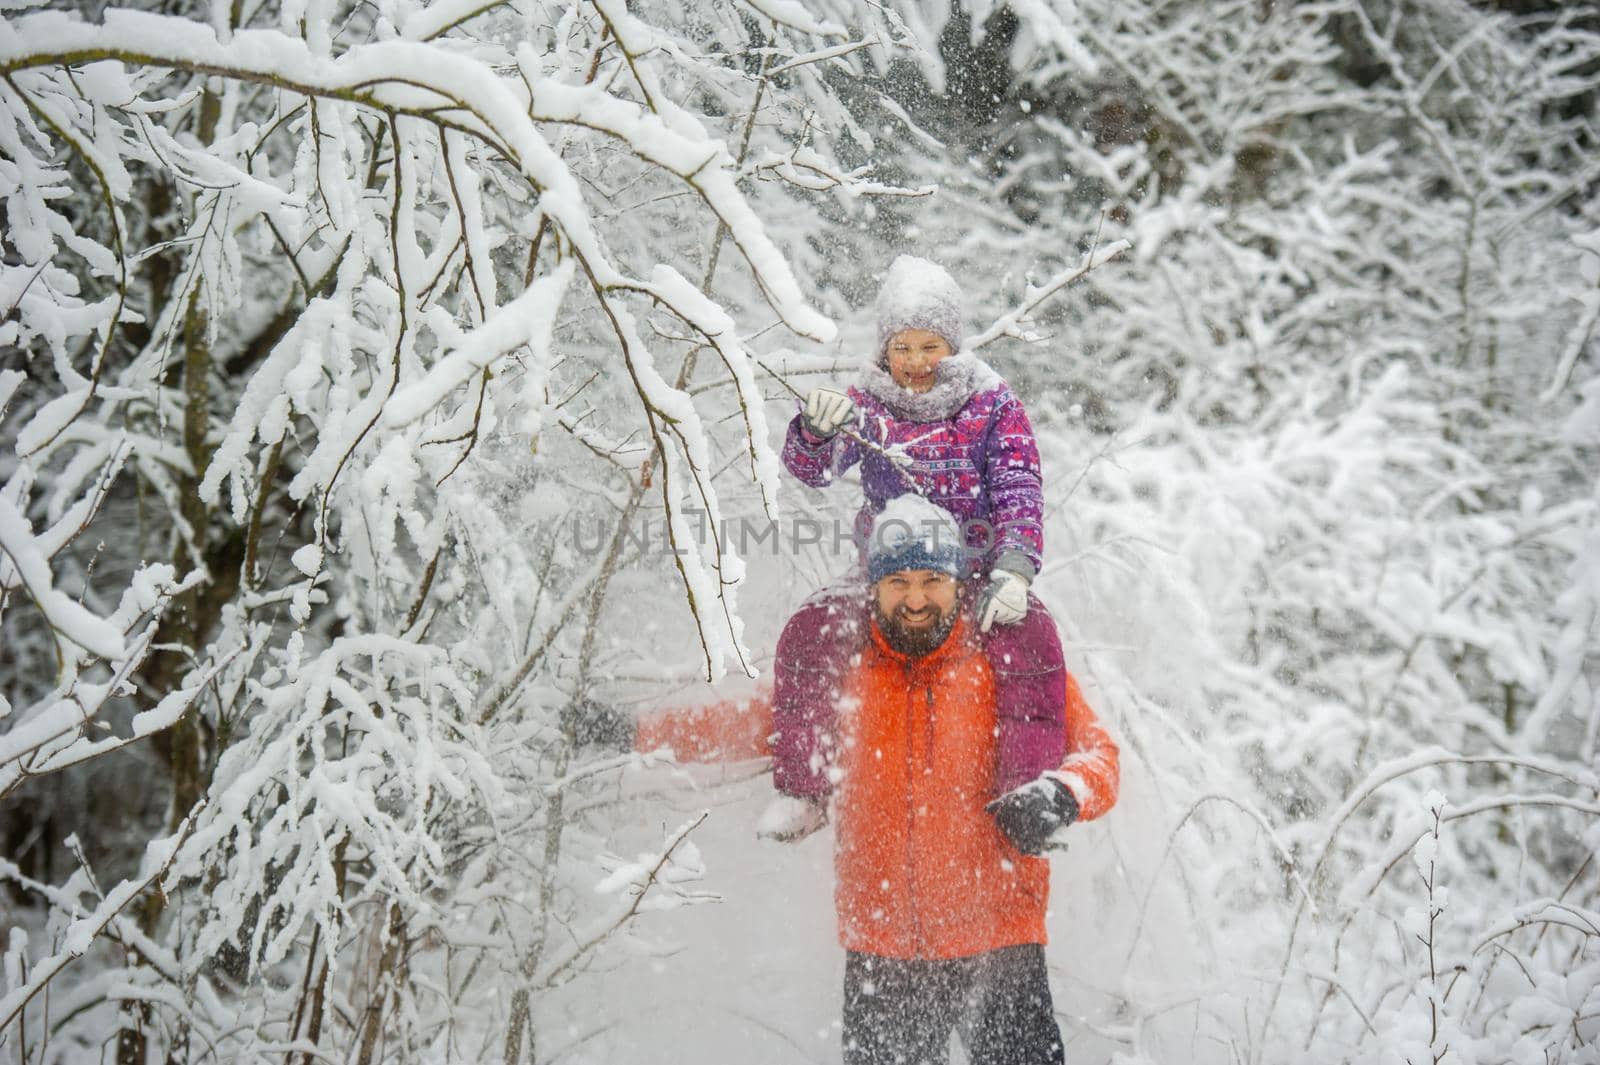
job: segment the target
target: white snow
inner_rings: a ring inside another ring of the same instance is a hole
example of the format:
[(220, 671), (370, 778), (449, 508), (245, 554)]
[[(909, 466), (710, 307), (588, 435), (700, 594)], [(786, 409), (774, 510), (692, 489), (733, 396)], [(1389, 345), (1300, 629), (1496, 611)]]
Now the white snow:
[[(973, 323), (1034, 417), (1047, 475), (1046, 568), (1032, 589), (1051, 607), (1084, 694), (1124, 741), (1122, 799), (1108, 818), (1072, 826), (1052, 864), (1049, 964), (1069, 1056), (1119, 1062), (1421, 1061), (1541, 1062), (1581, 1055), (1600, 1035), (1594, 906), (1572, 875), (1599, 839), (1595, 632), (1600, 613), (1599, 381), (1600, 239), (1568, 193), (1590, 177), (1581, 124), (1556, 121), (1575, 71), (1600, 63), (1600, 40), (1563, 23), (1504, 23), (1462, 4), (1448, 62), (1345, 6), (1128, 3), (1108, 22), (1085, 6), (1016, 0), (1005, 97), (1023, 153), (961, 158), (889, 98), (856, 108), (852, 78), (909, 66), (944, 93), (943, 31), (988, 35), (999, 0), (948, 3), (740, 0), (709, 19), (695, 4), (584, 3), (483, 8), (474, 0), (385, 0), (352, 18), (328, 0), (289, 0), (235, 32), (227, 0), (170, 17), (113, 6), (102, 24), (28, 0), (0, 0), (1, 344), (27, 372), (1, 370), (0, 566), (8, 673), (0, 701), (0, 804), (25, 777), (47, 804), (93, 772), (157, 810), (165, 780), (126, 778), (112, 754), (200, 711), (209, 725), (207, 802), (161, 890), (179, 918), (151, 934), (103, 907), (135, 896), (61, 858), (73, 800), (50, 806), (58, 884), (0, 857), (0, 877), (38, 903), (6, 910), (0, 1017), (51, 976), (52, 1053), (97, 1044), (130, 1000), (149, 1008), (153, 1055), (180, 1028), (214, 1060), (282, 1059), (300, 979), (330, 945), (321, 1048), (354, 1046), (371, 1002), (391, 1060), (497, 1057), (511, 992), (531, 986), (539, 1061), (836, 1061), (840, 1007), (828, 827), (795, 845), (756, 842), (781, 821), (760, 764), (692, 768), (561, 744), (563, 708), (581, 696), (641, 718), (655, 703), (721, 700), (696, 672), (762, 671), (789, 611), (857, 558), (848, 543), (768, 555), (704, 535), (778, 508), (847, 523), (860, 499), (785, 485), (774, 448), (794, 405), (758, 359), (796, 386), (839, 382), (871, 335), (871, 271), (902, 249), (946, 263), (890, 269), (885, 307)], [(182, 676), (155, 693), (144, 657), (178, 588), (228, 589), (236, 576), (189, 559), (181, 354), (189, 306), (205, 309), (218, 352), (205, 482), (207, 554), (261, 520), (260, 557), (195, 645), (163, 648)], [(1132, 109), (1077, 123), (1050, 87), (1098, 70)], [(125, 255), (150, 339), (121, 328), (93, 388)], [(572, 526), (607, 522), (642, 499), (615, 574)], [(406, 929), (406, 978), (369, 997), (392, 907)], [(1371, 89), (1330, 63), (1337, 25), (1386, 67)], [(261, 961), (243, 991), (210, 977), (224, 943)], [(151, 226), (145, 178), (171, 181), (175, 227)], [(147, 837), (111, 820), (86, 827), (131, 861)], [(282, 312), (299, 316), (271, 352), (237, 347)], [(178, 266), (169, 298), (149, 298), (152, 255)], [(1054, 776), (1079, 789), (1091, 770), (1071, 754)], [(214, 136), (196, 137), (201, 100), (218, 103)], [(891, 160), (913, 189), (873, 181)], [(35, 998), (22, 1044), (42, 1046)]]
[(315, 543), (309, 543), (297, 549), (291, 557), (291, 561), (295, 568), (308, 577), (315, 577), (321, 568), (323, 557), (323, 552), (320, 545)]
[(909, 540), (920, 540), (930, 551), (952, 544), (965, 545), (960, 530), (949, 512), (919, 495), (908, 493), (890, 500), (875, 518), (871, 535), (874, 544), (880, 543), (887, 547), (897, 547)]
[(960, 286), (945, 268), (928, 259), (909, 255), (900, 255), (892, 262), (883, 279), (876, 302), (876, 310), (879, 320), (907, 321), (937, 313), (952, 319), (959, 325), (964, 319), (965, 296)]
[(92, 654), (108, 661), (120, 659), (125, 651), (122, 633), (105, 619), (92, 613), (71, 597), (54, 588), (49, 562), (39, 548), (27, 521), (11, 501), (0, 495), (0, 551), (6, 558), (0, 566), (0, 586), (13, 589), (20, 586), (44, 615), (49, 625), (61, 636)]
[(436, 408), (455, 390), (477, 379), (482, 372), (508, 353), (527, 346), (531, 352), (531, 372), (536, 382), (545, 378), (551, 359), (551, 334), (561, 301), (571, 281), (575, 266), (570, 260), (553, 273), (537, 280), (516, 298), (500, 307), (485, 323), (461, 338), (451, 351), (433, 365), (423, 379), (400, 387), (385, 407), (385, 419), (391, 426), (404, 426)]
[(741, 0), (766, 18), (804, 33), (822, 36), (843, 34), (847, 31), (837, 23), (825, 20), (819, 20), (798, 0)]

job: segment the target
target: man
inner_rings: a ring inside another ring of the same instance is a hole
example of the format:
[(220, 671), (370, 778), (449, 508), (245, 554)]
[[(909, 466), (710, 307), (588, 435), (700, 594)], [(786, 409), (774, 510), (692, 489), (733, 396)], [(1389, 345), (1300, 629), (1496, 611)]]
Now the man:
[[(1115, 802), (1119, 752), (1064, 671), (1034, 678), (1058, 710), (1054, 722), (1031, 724), (1060, 735), (1066, 752), (1056, 767), (1014, 787), (1000, 788), (1030, 756), (1027, 743), (1005, 744), (996, 711), (994, 672), (964, 605), (964, 546), (946, 513), (912, 495), (884, 509), (867, 549), (870, 598), (860, 651), (831, 675), (778, 678), (774, 697), (804, 702), (788, 720), (803, 721), (807, 735), (773, 737), (775, 783), (787, 793), (762, 820), (763, 835), (797, 840), (822, 824), (830, 811), (835, 822), (836, 906), (840, 940), (847, 952), (843, 1028), (845, 1065), (944, 1064), (952, 1030), (961, 1036), (973, 1065), (1044, 1065), (1064, 1062), (1062, 1040), (1054, 1018), (1044, 956), (1050, 868), (1040, 854), (1052, 832), (1103, 813)], [(757, 753), (770, 728), (771, 708), (755, 703), (736, 714), (727, 706), (641, 720), (634, 746), (642, 750), (672, 746), (680, 758), (734, 758)]]

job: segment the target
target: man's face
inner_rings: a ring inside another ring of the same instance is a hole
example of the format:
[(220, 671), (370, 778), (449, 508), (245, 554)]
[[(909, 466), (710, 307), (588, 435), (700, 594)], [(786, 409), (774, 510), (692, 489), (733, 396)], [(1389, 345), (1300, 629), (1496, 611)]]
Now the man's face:
[(875, 606), (878, 625), (890, 646), (901, 653), (914, 657), (926, 655), (942, 644), (953, 626), (960, 599), (960, 582), (947, 574), (932, 570), (903, 570), (883, 576), (874, 586)]

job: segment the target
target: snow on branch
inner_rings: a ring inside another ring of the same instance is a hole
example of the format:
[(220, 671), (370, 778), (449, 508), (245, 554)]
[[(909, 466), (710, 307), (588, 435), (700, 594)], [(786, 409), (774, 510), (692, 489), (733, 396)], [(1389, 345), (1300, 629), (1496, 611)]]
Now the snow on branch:
[[(99, 27), (54, 12), (24, 16), (0, 30), (0, 74), (9, 76), (38, 67), (69, 65), (112, 59), (141, 66), (162, 67), (261, 82), (309, 96), (344, 99), (383, 111), (409, 114), (472, 133), (506, 154), (542, 192), (541, 206), (591, 264), (601, 285), (626, 282), (602, 251), (575, 179), (536, 128), (535, 121), (570, 123), (603, 131), (625, 141), (640, 157), (664, 167), (691, 185), (726, 225), (775, 311), (797, 332), (825, 342), (833, 337), (833, 325), (807, 305), (787, 264), (736, 187), (734, 168), (725, 148), (676, 110), (663, 119), (594, 87), (573, 87), (543, 75), (537, 59), (525, 47), (519, 58), (521, 79), (501, 78), (481, 62), (416, 43), (395, 41), (359, 45), (332, 59), (314, 54), (304, 43), (272, 31), (241, 30), (223, 44), (209, 27), (185, 19), (112, 9)], [(625, 39), (633, 23), (623, 12), (611, 11), (612, 27)]]
[(612, 870), (593, 890), (602, 895), (622, 894), (627, 900), (613, 915), (600, 918), (591, 930), (575, 934), (573, 944), (532, 980), (535, 986), (546, 988), (559, 984), (579, 962), (612, 937), (644, 910), (665, 910), (684, 905), (722, 901), (716, 894), (686, 890), (685, 886), (703, 879), (705, 871), (698, 850), (687, 837), (709, 817), (709, 810), (703, 811), (671, 833), (657, 853), (640, 855), (634, 862), (616, 862)]
[(123, 633), (109, 621), (92, 613), (75, 600), (56, 589), (46, 554), (36, 540), (27, 520), (10, 500), (0, 496), (0, 553), (4, 553), (6, 566), (0, 568), (0, 587), (24, 589), (59, 637), (100, 658), (111, 661), (122, 658), (126, 650)]
[(1019, 329), (1029, 316), (1055, 294), (1074, 284), (1095, 269), (1120, 255), (1132, 246), (1128, 240), (1117, 240), (1103, 246), (1097, 243), (1081, 259), (1077, 265), (1061, 271), (1040, 286), (1029, 285), (1020, 304), (999, 318), (985, 329), (963, 341), (963, 347), (969, 350), (978, 350), (1005, 335), (1028, 341), (1035, 338)]
[[(534, 281), (521, 295), (499, 307), (486, 322), (461, 338), (457, 346), (433, 364), (423, 378), (399, 388), (384, 407), (384, 417), (391, 426), (404, 426), (434, 409), (454, 390), (473, 381), (502, 357), (524, 346), (530, 350), (533, 366), (547, 372), (551, 359), (551, 333), (562, 299), (572, 279), (575, 265), (568, 261), (551, 274)], [(538, 389), (542, 387), (537, 380), (527, 387)]]
[(761, 15), (774, 22), (808, 34), (819, 36), (841, 36), (847, 31), (838, 24), (830, 21), (820, 20), (813, 16), (799, 0), (740, 0)]
[(150, 842), (145, 849), (139, 874), (112, 887), (90, 913), (75, 919), (67, 928), (60, 950), (36, 963), (26, 981), (0, 997), (0, 1031), (4, 1031), (37, 995), (42, 992), (73, 962), (84, 956), (107, 927), (117, 920), (123, 910), (168, 871), (189, 829), (190, 821), (187, 817), (173, 836)]

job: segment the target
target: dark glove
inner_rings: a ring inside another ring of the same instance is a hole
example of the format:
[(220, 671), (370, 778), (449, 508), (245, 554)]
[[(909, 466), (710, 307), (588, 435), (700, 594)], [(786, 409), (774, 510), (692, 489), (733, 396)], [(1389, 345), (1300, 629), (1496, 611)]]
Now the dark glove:
[(578, 747), (600, 747), (623, 752), (633, 750), (636, 726), (632, 717), (612, 706), (584, 698), (568, 704), (560, 710), (560, 727)]
[(1041, 853), (1048, 838), (1056, 831), (1073, 823), (1078, 818), (1079, 808), (1074, 795), (1066, 785), (1055, 779), (1040, 778), (1007, 792), (984, 807), (994, 818), (1001, 831), (1019, 851), (1029, 856)]

